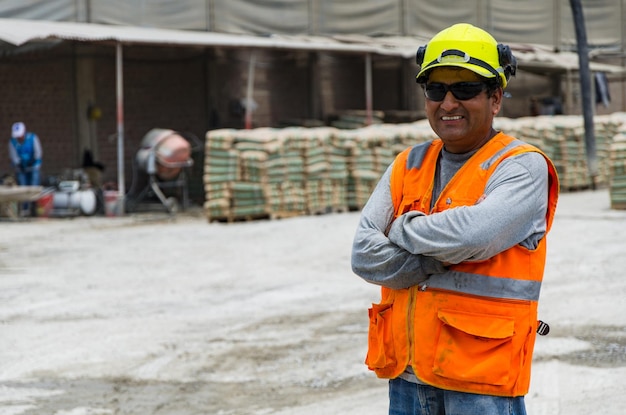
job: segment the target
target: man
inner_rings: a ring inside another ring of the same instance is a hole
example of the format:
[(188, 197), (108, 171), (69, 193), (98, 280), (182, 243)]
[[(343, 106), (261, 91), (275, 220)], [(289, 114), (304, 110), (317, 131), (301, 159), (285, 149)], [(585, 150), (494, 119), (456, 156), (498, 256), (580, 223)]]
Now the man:
[(42, 162), (42, 148), (38, 136), (31, 132), (27, 132), (24, 122), (17, 122), (12, 125), (12, 136), (9, 143), (9, 152), (11, 163), (16, 173), (16, 178), (19, 185), (25, 186), (27, 185), (36, 186), (40, 184), (40, 169)]
[[(15, 171), (17, 183), (21, 186), (38, 186), (40, 183), (40, 170), (42, 162), (42, 148), (38, 136), (31, 132), (27, 132), (24, 122), (17, 122), (12, 125), (12, 135), (9, 144), (9, 154), (11, 163)], [(23, 210), (28, 212), (29, 203), (24, 203)]]
[(538, 149), (493, 129), (491, 122), (502, 106), (503, 90), (516, 69), (516, 62), (508, 46), (498, 44), (489, 33), (468, 24), (456, 24), (435, 35), (428, 44), (418, 49), (417, 62), (421, 66), (416, 80), (424, 88), (426, 115), (438, 139), (412, 147), (401, 153), (385, 173), (362, 211), (352, 250), (352, 270), (367, 281), (381, 286), (382, 301), (370, 308), (370, 327), (366, 365), (380, 377), (389, 379), (390, 415), (438, 414), (459, 415), (525, 414), (524, 395), (528, 392), (532, 354), (537, 327), (537, 305), (546, 257), (546, 235), (552, 223), (558, 195), (558, 178), (552, 162)]

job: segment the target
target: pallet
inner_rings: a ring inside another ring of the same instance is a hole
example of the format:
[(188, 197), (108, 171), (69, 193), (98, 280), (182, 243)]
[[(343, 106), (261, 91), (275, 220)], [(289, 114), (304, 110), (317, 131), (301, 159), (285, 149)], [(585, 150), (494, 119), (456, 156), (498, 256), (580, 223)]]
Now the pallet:
[(303, 211), (275, 211), (270, 213), (270, 219), (275, 220), (290, 218), (302, 216), (306, 215), (307, 214)]
[(312, 211), (296, 210), (284, 211), (273, 211), (269, 213), (240, 215), (229, 214), (215, 215), (207, 215), (208, 223), (215, 222), (227, 223), (252, 221), (259, 220), (277, 220), (310, 215), (322, 215), (336, 213), (344, 213), (352, 211), (348, 206), (330, 206)]
[(235, 215), (229, 214), (228, 215), (210, 216), (207, 217), (209, 223), (216, 222), (224, 223), (247, 222), (259, 220), (266, 220), (270, 218), (269, 214), (264, 213), (264, 214)]
[(348, 206), (327, 206), (322, 208), (310, 210), (308, 212), (309, 215), (322, 215), (334, 213), (344, 213), (349, 211), (349, 210)]

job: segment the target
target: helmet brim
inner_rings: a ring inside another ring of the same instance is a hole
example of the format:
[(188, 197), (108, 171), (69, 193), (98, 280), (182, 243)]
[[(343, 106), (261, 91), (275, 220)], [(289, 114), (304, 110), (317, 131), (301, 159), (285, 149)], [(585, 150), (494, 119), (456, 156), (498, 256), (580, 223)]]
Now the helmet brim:
[[(484, 78), (491, 79), (495, 77), (492, 72), (480, 66), (465, 62), (460, 62), (456, 63), (452, 62), (442, 62), (440, 63), (434, 63), (420, 70), (416, 77), (416, 82), (422, 84), (427, 82), (430, 71), (436, 68), (443, 67), (456, 67), (466, 69), (471, 71), (475, 73)], [(500, 81), (504, 89), (506, 85), (506, 79), (502, 76), (500, 76)]]

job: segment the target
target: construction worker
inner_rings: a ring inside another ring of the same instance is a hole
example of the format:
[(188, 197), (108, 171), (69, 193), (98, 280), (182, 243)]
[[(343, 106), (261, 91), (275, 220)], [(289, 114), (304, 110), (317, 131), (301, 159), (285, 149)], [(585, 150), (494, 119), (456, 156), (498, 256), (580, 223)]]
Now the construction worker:
[(366, 281), (381, 286), (381, 301), (370, 309), (370, 326), (366, 363), (379, 377), (389, 379), (389, 415), (428, 414), (465, 415), (525, 414), (524, 395), (528, 392), (533, 348), (538, 325), (537, 308), (546, 255), (546, 236), (552, 224), (558, 196), (558, 177), (553, 163), (539, 149), (493, 129), (493, 119), (501, 109), (504, 89), (516, 70), (516, 61), (508, 46), (499, 44), (488, 32), (465, 23), (452, 26), (438, 33), (417, 51), (417, 82), (424, 90), (426, 115), (438, 139), (416, 145), (399, 154), (380, 181), (362, 211), (352, 248), (352, 270)]
[[(24, 122), (17, 122), (12, 125), (12, 134), (9, 143), (9, 155), (12, 166), (14, 169), (18, 185), (23, 186), (38, 186), (40, 183), (40, 170), (42, 162), (42, 150), (40, 141), (37, 135), (31, 132), (27, 132)], [(29, 210), (30, 204), (26, 202), (22, 206), (24, 213)]]

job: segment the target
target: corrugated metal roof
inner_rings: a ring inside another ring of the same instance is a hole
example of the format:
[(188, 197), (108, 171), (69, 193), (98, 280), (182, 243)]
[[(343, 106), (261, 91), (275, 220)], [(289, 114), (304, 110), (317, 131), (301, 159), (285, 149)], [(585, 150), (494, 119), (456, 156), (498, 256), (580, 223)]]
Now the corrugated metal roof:
[[(85, 23), (13, 19), (0, 19), (0, 39), (16, 46), (20, 46), (30, 42), (50, 40), (68, 40), (88, 42), (112, 41), (127, 44), (146, 44), (180, 46), (244, 47), (250, 48), (280, 49), (356, 53), (368, 53), (401, 57), (407, 59), (413, 58), (419, 45), (426, 43), (425, 39), (406, 37), (373, 37), (361, 35), (313, 36), (293, 36), (283, 35), (263, 36), (243, 35), (209, 32), (109, 25)], [(517, 58), (520, 69), (540, 73), (576, 71), (579, 67), (577, 54), (570, 52), (555, 53), (544, 47), (534, 45), (510, 44)], [(590, 62), (591, 70), (624, 75), (626, 69), (620, 66)]]
[(312, 50), (363, 53), (373, 53), (409, 57), (414, 55), (417, 41), (413, 39), (413, 46), (408, 47), (408, 40), (405, 44), (378, 42), (366, 37), (339, 39), (315, 36), (260, 36), (229, 34), (222, 33), (165, 29), (67, 22), (56, 22), (36, 20), (0, 19), (0, 39), (16, 46), (20, 46), (30, 42), (58, 39), (80, 41), (112, 41), (130, 44), (151, 44), (181, 46), (210, 46), (288, 49), (293, 50)]

